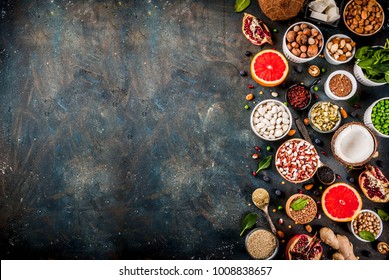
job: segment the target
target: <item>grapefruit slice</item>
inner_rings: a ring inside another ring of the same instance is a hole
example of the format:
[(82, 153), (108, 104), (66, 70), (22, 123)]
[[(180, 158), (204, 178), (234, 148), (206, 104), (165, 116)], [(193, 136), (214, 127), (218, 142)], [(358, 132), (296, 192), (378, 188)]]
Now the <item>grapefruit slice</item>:
[(270, 49), (266, 50), (263, 50), (256, 54), (252, 60), (250, 69), (253, 80), (259, 84), (266, 87), (273, 87), (282, 84), (288, 75), (289, 69), (288, 63), (286, 59), (283, 54), (275, 50)]
[(350, 221), (356, 217), (362, 208), (362, 200), (359, 194), (356, 189), (345, 183), (335, 183), (327, 188), (323, 193), (321, 200), (323, 210), (327, 217), (334, 221), (339, 222), (346, 222)]

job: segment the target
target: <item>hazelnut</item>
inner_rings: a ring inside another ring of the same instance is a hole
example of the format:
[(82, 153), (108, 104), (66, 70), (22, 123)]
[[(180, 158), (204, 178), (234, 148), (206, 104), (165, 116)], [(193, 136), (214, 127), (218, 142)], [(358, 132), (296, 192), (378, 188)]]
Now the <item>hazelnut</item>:
[(296, 36), (296, 32), (291, 30), (292, 31), (289, 31), (286, 35), (286, 40), (291, 43), (294, 41), (295, 41)]
[(318, 53), (318, 47), (315, 45), (309, 45), (307, 52), (308, 57), (313, 57), (317, 55)]

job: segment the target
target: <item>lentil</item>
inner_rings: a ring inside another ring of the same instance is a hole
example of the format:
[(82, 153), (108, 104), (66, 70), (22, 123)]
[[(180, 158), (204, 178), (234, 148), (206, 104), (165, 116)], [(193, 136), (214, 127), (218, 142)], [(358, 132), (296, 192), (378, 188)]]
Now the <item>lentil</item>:
[(375, 237), (378, 236), (379, 233), (381, 229), (380, 226), (380, 220), (377, 215), (374, 214), (370, 212), (362, 212), (353, 220), (352, 225), (354, 232), (357, 236), (362, 231), (368, 231), (372, 233)]
[(389, 99), (384, 99), (386, 100), (381, 100), (373, 107), (371, 115), (371, 120), (375, 128), (381, 133), (387, 135), (389, 135)]
[(262, 229), (258, 229), (251, 233), (248, 238), (246, 244), (246, 248), (249, 254), (255, 259), (267, 259), (273, 254), (276, 249), (277, 245), (277, 241), (275, 236), (271, 232)]
[(352, 89), (352, 83), (350, 79), (346, 75), (342, 74), (336, 74), (330, 79), (329, 86), (330, 89), (333, 94), (339, 97), (345, 97), (351, 93)]
[(340, 122), (340, 114), (338, 110), (339, 108), (338, 106), (330, 102), (323, 101), (317, 103), (312, 107), (309, 115), (309, 119), (313, 126), (320, 131), (324, 132), (328, 132), (335, 128)]

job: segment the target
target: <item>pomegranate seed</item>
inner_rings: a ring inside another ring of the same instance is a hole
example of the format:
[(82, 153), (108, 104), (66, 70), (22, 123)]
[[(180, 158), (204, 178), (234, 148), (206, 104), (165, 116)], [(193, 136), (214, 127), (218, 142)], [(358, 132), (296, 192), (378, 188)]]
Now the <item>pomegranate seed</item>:
[(282, 225), (284, 222), (282, 218), (279, 218), (278, 220), (278, 224)]
[(301, 194), (304, 192), (300, 189), (298, 189), (298, 193)]
[(317, 219), (321, 219), (321, 214), (319, 212), (317, 215)]
[(323, 150), (321, 150), (320, 153), (325, 156), (327, 156), (327, 153)]
[(358, 104), (354, 104), (353, 107), (359, 109), (362, 107)]
[(254, 149), (258, 151), (260, 151), (260, 148), (257, 146), (255, 146)]
[(341, 175), (337, 174), (336, 173), (336, 178), (339, 179), (341, 179)]
[(249, 84), (248, 87), (249, 89), (253, 89), (255, 87), (251, 84)]

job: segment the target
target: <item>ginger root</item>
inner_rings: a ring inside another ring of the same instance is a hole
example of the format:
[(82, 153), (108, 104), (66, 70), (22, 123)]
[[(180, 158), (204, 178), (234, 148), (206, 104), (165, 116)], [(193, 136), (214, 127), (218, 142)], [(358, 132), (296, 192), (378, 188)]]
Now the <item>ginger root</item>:
[(324, 227), (320, 229), (320, 239), (326, 244), (333, 248), (333, 249), (337, 250), (337, 252), (333, 254), (333, 260), (358, 260), (359, 258), (355, 256), (353, 249), (353, 245), (348, 239), (346, 236), (337, 234), (337, 236), (330, 228)]

